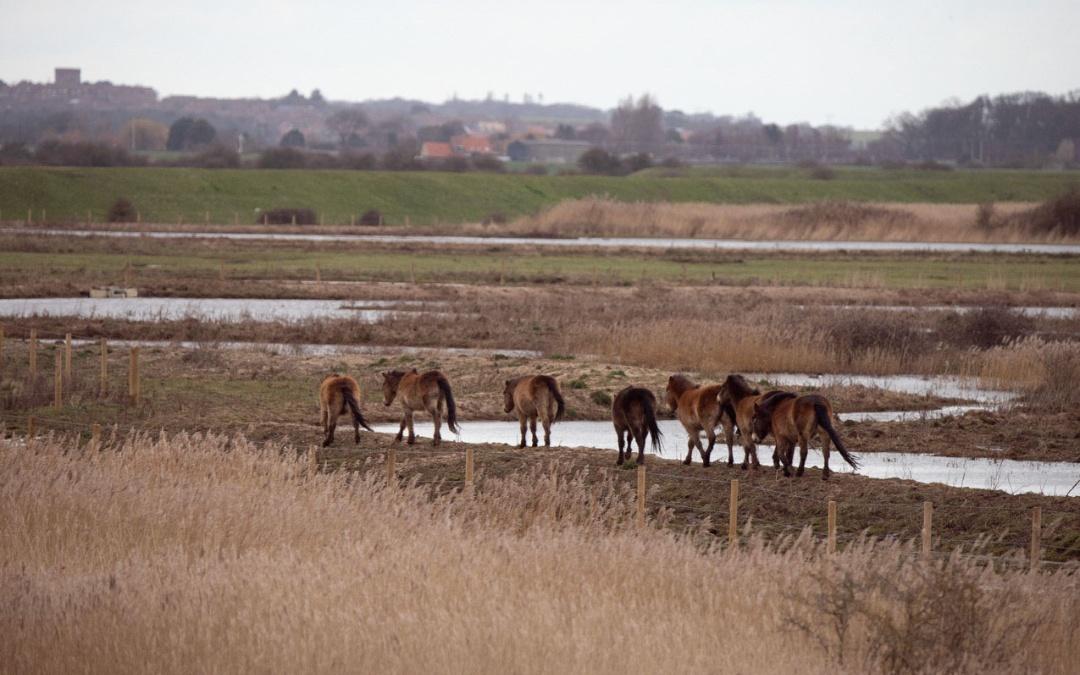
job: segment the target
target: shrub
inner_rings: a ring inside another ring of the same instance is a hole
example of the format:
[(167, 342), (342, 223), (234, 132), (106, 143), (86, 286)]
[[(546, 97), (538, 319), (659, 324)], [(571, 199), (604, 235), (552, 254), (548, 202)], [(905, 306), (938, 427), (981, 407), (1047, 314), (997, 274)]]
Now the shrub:
[(107, 215), (107, 221), (111, 223), (129, 223), (137, 221), (137, 213), (133, 204), (126, 198), (121, 197), (116, 199), (109, 209)]
[(305, 154), (294, 148), (271, 148), (262, 152), (258, 161), (258, 167), (262, 169), (297, 169), (304, 168), (306, 161)]
[(939, 320), (938, 331), (944, 340), (962, 348), (973, 347), (984, 349), (999, 345), (1023, 336), (1032, 330), (1032, 322), (1031, 318), (1005, 307), (982, 307), (971, 311), (960, 313), (947, 313)]
[(838, 311), (826, 316), (824, 330), (829, 343), (836, 351), (838, 355), (850, 361), (862, 354), (873, 351), (885, 351), (911, 354), (922, 350), (927, 342), (926, 334), (913, 324), (910, 317), (887, 311), (877, 312), (871, 319), (861, 312)]
[(524, 173), (532, 175), (547, 175), (548, 171), (547, 166), (543, 164), (534, 163), (526, 166), (523, 171)]
[(996, 219), (994, 205), (992, 202), (985, 202), (979, 204), (976, 210), (975, 223), (975, 227), (979, 230), (986, 232), (992, 230), (996, 224)]
[(831, 180), (836, 177), (836, 173), (832, 168), (825, 166), (817, 166), (809, 171), (810, 178), (817, 180)]
[(219, 144), (210, 147), (199, 153), (190, 159), (190, 165), (198, 167), (214, 169), (227, 168), (238, 168), (241, 164), (241, 159), (239, 153), (232, 149)]
[(953, 170), (952, 166), (933, 160), (926, 160), (918, 164), (917, 164), (915, 168), (925, 171), (951, 171)]
[(359, 219), (359, 224), (365, 226), (379, 226), (383, 224), (383, 215), (378, 209), (369, 209), (362, 213)]
[(30, 162), (33, 158), (33, 155), (25, 143), (19, 142), (9, 142), (0, 147), (0, 164), (22, 164)]
[(1062, 194), (1049, 199), (1037, 207), (1031, 210), (1016, 216), (1022, 225), (1034, 232), (1041, 233), (1055, 233), (1068, 236), (1075, 236), (1080, 234), (1080, 187), (1074, 186)]
[(295, 224), (300, 225), (314, 225), (317, 221), (316, 213), (311, 209), (307, 208), (275, 208), (261, 213), (258, 223), (263, 224), (293, 224), (295, 219)]
[(603, 149), (598, 147), (593, 147), (582, 154), (578, 161), (578, 165), (585, 173), (615, 175), (620, 175), (623, 171), (623, 167), (619, 158)]
[(626, 170), (631, 173), (647, 169), (653, 166), (652, 158), (646, 153), (637, 153), (627, 158), (622, 162)]
[(1027, 403), (1047, 412), (1074, 410), (1080, 405), (1080, 387), (1076, 386), (1080, 378), (1080, 346), (1075, 343), (1055, 343), (1042, 346), (1038, 359), (1044, 371), (1041, 382), (1026, 397)]
[(491, 212), (483, 219), (482, 224), (487, 225), (503, 225), (508, 222), (508, 218), (505, 213), (499, 212)]
[(377, 158), (372, 153), (345, 153), (340, 156), (339, 160), (342, 168), (354, 170), (374, 170), (377, 165)]
[(414, 153), (405, 148), (390, 151), (383, 155), (381, 161), (381, 165), (383, 169), (391, 171), (421, 171), (426, 168), (423, 162), (417, 159)]
[(39, 144), (35, 153), (35, 160), (40, 164), (60, 166), (84, 166), (95, 167), (128, 166), (144, 163), (132, 157), (123, 148), (102, 143), (88, 142), (65, 142), (54, 140), (49, 140)]
[(610, 394), (605, 391), (599, 390), (594, 390), (590, 395), (590, 400), (597, 405), (602, 406), (612, 406), (612, 398)]
[(473, 168), (478, 171), (501, 173), (505, 171), (505, 166), (497, 157), (490, 155), (473, 155), (472, 160)]
[(664, 168), (675, 169), (685, 167), (685, 163), (676, 157), (669, 156), (663, 159), (658, 165)]

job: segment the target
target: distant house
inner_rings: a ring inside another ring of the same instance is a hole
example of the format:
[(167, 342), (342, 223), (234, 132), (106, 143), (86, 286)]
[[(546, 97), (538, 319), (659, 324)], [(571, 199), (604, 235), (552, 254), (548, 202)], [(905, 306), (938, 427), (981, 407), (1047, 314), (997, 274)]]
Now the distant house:
[(592, 146), (589, 142), (549, 139), (542, 140), (517, 140), (510, 143), (507, 148), (507, 154), (512, 161), (524, 161), (550, 163), (564, 163), (571, 164), (576, 163), (582, 154)]
[(440, 142), (424, 142), (421, 147), (420, 156), (421, 159), (446, 159), (454, 156), (454, 152), (450, 143)]
[(469, 156), (475, 154), (492, 154), (493, 150), (490, 141), (487, 136), (467, 134), (462, 134), (451, 138), (450, 145), (454, 153), (461, 156)]

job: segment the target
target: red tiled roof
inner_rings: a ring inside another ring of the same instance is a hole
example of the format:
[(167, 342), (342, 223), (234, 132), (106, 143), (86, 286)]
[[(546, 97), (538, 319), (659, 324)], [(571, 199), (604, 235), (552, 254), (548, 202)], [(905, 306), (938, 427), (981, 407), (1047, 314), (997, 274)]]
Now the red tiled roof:
[(450, 144), (443, 142), (423, 142), (420, 154), (422, 158), (448, 158), (454, 156), (454, 154)]
[(452, 138), (451, 144), (455, 150), (464, 153), (490, 153), (492, 150), (490, 142), (487, 137), (478, 135), (459, 135)]

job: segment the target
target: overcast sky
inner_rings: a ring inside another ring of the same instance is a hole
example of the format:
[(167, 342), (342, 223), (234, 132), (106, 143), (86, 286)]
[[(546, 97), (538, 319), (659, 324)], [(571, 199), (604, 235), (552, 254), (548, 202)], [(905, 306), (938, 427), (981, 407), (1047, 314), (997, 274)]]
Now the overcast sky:
[(453, 2), (391, 1), (240, 2), (193, 0), (183, 2), (0, 0), (0, 80), (51, 81), (53, 66), (81, 66), (84, 79), (153, 86), (161, 94), (278, 97), (294, 87), (305, 93), (316, 87), (332, 100), (359, 100), (397, 96), (439, 102), (455, 94), (462, 98), (543, 96), (545, 102), (577, 102), (608, 109), (628, 93), (652, 92), (664, 108), (732, 114), (754, 113), (768, 121), (831, 123), (874, 129), (893, 114), (987, 93), (1039, 90), (1057, 94), (1080, 88), (1080, 0), (876, 1), (791, 2), (782, 0), (635, 2), (533, 2), (458, 0)]

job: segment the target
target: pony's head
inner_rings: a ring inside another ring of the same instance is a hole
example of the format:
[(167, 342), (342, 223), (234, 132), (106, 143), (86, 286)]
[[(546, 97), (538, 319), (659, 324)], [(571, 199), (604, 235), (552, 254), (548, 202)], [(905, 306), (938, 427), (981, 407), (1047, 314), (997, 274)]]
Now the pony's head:
[(674, 374), (669, 377), (666, 389), (666, 401), (668, 406), (673, 413), (677, 411), (679, 397), (688, 390), (695, 388), (696, 385), (688, 378), (681, 374)]
[(504, 385), (504, 412), (509, 413), (513, 411), (515, 406), (513, 394), (517, 381), (516, 379), (506, 379)]
[(398, 388), (401, 380), (406, 373), (399, 370), (394, 370), (390, 371), (384, 371), (382, 374), (383, 379), (382, 386), (384, 397), (384, 406), (391, 406), (397, 394)]

